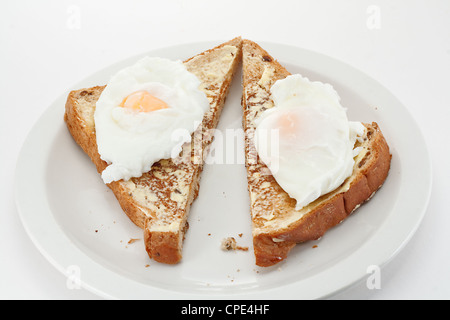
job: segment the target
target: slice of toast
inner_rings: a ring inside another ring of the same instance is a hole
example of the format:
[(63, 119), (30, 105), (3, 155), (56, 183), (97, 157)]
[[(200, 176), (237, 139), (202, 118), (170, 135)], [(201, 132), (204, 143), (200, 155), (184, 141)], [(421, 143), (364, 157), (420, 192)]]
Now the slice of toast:
[(255, 127), (254, 120), (260, 113), (274, 105), (270, 95), (270, 88), (278, 80), (286, 77), (291, 74), (266, 51), (257, 44), (248, 40), (243, 40), (243, 91), (242, 104), (244, 116), (243, 125), (245, 132), (246, 164), (251, 210), (253, 245), (257, 265), (265, 267), (271, 266), (285, 259), (290, 251), (297, 243), (320, 238), (329, 229), (342, 221), (364, 202), (370, 199), (386, 179), (390, 168), (391, 155), (385, 139), (376, 123), (365, 124), (366, 132), (362, 142), (357, 142), (355, 147), (362, 147), (362, 151), (356, 156), (352, 175), (344, 181), (342, 185), (330, 193), (323, 195), (319, 198), (300, 210), (295, 210), (296, 201), (290, 197), (278, 184), (264, 163), (259, 159), (253, 143), (253, 134)]
[[(178, 263), (182, 257), (182, 246), (185, 233), (188, 228), (187, 220), (191, 204), (198, 194), (200, 175), (208, 147), (213, 137), (211, 133), (216, 126), (231, 82), (241, 58), (241, 51), (242, 39), (238, 37), (184, 61), (185, 65), (189, 71), (197, 76), (201, 83), (200, 89), (205, 93), (210, 103), (210, 109), (206, 112), (202, 123), (193, 134), (192, 142), (183, 145), (182, 157), (178, 159), (163, 159), (153, 165), (151, 170), (138, 178), (133, 178), (128, 181), (123, 180), (111, 182), (107, 185), (113, 192), (123, 210), (134, 223), (144, 230), (145, 247), (149, 257), (159, 262), (170, 264)], [(90, 88), (73, 91), (68, 95), (64, 118), (70, 132), (75, 140), (96, 165), (97, 170), (100, 174), (107, 165), (99, 156), (97, 148), (94, 118), (94, 114), (96, 103), (105, 86), (99, 86)]]

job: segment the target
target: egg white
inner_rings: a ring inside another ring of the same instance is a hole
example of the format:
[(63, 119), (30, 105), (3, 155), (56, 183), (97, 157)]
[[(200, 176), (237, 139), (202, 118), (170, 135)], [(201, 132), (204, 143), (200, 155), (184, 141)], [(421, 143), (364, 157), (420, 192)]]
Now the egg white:
[(364, 134), (364, 126), (358, 122), (349, 122), (346, 113), (346, 109), (341, 106), (339, 96), (330, 85), (319, 82), (312, 82), (300, 75), (292, 75), (276, 82), (271, 89), (271, 96), (275, 106), (265, 111), (255, 121), (255, 147), (261, 159), (267, 166), (277, 182), (292, 198), (296, 199), (296, 209), (299, 210), (322, 195), (336, 189), (353, 171), (354, 159), (354, 148), (356, 137)]

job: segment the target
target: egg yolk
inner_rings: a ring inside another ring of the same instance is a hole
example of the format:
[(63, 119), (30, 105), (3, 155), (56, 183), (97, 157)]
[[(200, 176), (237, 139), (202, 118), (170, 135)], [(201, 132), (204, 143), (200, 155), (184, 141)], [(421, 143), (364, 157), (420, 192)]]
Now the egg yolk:
[(286, 113), (288, 114), (283, 114), (278, 120), (277, 125), (280, 131), (280, 136), (285, 138), (286, 139), (291, 138), (295, 138), (300, 128), (301, 124), (300, 125), (300, 120), (296, 115), (291, 113)]
[(120, 105), (121, 107), (126, 108), (140, 112), (149, 112), (169, 108), (169, 106), (163, 101), (157, 98), (146, 91), (138, 91), (129, 95), (124, 99)]

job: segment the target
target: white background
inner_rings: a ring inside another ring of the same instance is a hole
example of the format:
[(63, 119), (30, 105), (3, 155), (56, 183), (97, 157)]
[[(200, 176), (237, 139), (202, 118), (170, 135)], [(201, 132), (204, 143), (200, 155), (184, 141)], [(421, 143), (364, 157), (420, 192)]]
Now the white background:
[(13, 189), (15, 164), (22, 144), (33, 125), (50, 104), (63, 92), (92, 73), (120, 60), (154, 49), (185, 43), (214, 40), (218, 43), (239, 36), (253, 40), (289, 44), (322, 53), (352, 65), (380, 82), (402, 101), (420, 126), (427, 141), (433, 164), (433, 189), (428, 209), (421, 225), (406, 247), (382, 270), (381, 289), (370, 290), (362, 283), (333, 297), (337, 299), (450, 299), (450, 256), (448, 248), (450, 241), (450, 215), (447, 205), (450, 194), (449, 146), (447, 128), (450, 118), (450, 0), (413, 1), (409, 0), (329, 0), (303, 1), (232, 0), (96, 1), (64, 0), (30, 1), (2, 1), (0, 8), (0, 235), (0, 299), (99, 299), (95, 295), (82, 289), (72, 291), (66, 287), (66, 278), (42, 257), (25, 232), (15, 206)]

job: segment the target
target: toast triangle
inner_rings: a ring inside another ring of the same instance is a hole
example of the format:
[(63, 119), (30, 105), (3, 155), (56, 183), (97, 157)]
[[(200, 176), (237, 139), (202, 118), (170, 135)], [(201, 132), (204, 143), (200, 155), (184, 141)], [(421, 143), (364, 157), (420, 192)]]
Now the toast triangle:
[(286, 77), (291, 74), (264, 49), (255, 42), (243, 39), (243, 94), (242, 99), (243, 115), (243, 125), (245, 133), (245, 149), (248, 186), (252, 224), (252, 231), (253, 243), (256, 265), (266, 267), (274, 265), (287, 258), (289, 251), (298, 243), (322, 237), (327, 230), (338, 224), (345, 219), (364, 202), (370, 199), (381, 186), (387, 177), (390, 167), (391, 156), (388, 145), (377, 123), (364, 124), (366, 128), (366, 133), (363, 141), (356, 144), (363, 149), (356, 158), (352, 175), (344, 181), (342, 185), (333, 191), (320, 197), (299, 211), (295, 210), (296, 201), (290, 197), (279, 185), (263, 162), (259, 159), (253, 143), (254, 121), (259, 113), (274, 106), (270, 94), (270, 88), (278, 80)]
[[(195, 143), (188, 143), (183, 146), (184, 159), (164, 159), (154, 164), (151, 170), (138, 178), (133, 178), (128, 181), (115, 181), (107, 186), (112, 190), (123, 210), (132, 221), (143, 230), (146, 250), (150, 258), (162, 263), (171, 264), (178, 263), (182, 258), (182, 249), (184, 237), (189, 225), (187, 221), (191, 204), (198, 195), (200, 174), (203, 168), (203, 161), (213, 137), (210, 133), (217, 125), (231, 82), (241, 58), (241, 51), (242, 39), (238, 37), (185, 60), (184, 63), (188, 70), (199, 78), (201, 85), (200, 89), (204, 91), (210, 103), (210, 109), (206, 112), (202, 123), (193, 135)], [(95, 131), (94, 114), (96, 102), (100, 96), (105, 86), (97, 86), (70, 92), (67, 99), (64, 118), (71, 135), (77, 143), (91, 159), (100, 174), (107, 165), (98, 154)]]

